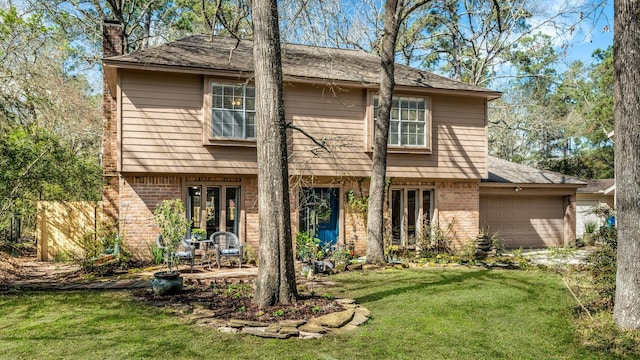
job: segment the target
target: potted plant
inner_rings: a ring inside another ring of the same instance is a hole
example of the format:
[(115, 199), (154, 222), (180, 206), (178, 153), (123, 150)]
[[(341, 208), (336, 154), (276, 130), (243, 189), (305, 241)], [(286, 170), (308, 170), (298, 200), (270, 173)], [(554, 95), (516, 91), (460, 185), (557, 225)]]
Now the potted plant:
[(178, 199), (172, 200), (165, 200), (154, 210), (154, 219), (160, 230), (162, 245), (164, 252), (164, 265), (169, 269), (166, 271), (161, 271), (154, 273), (154, 278), (152, 281), (152, 288), (157, 295), (162, 295), (180, 292), (183, 284), (183, 279), (177, 269), (179, 258), (177, 255), (177, 251), (189, 227), (190, 223), (185, 217), (185, 209), (183, 203)]
[(313, 268), (313, 263), (316, 258), (318, 249), (319, 239), (312, 236), (307, 232), (300, 232), (296, 234), (296, 255), (298, 259), (302, 262), (302, 273), (305, 275), (310, 272)]
[(198, 228), (195, 228), (191, 230), (191, 234), (192, 238), (198, 241), (201, 241), (205, 239), (206, 237), (206, 231), (202, 229)]

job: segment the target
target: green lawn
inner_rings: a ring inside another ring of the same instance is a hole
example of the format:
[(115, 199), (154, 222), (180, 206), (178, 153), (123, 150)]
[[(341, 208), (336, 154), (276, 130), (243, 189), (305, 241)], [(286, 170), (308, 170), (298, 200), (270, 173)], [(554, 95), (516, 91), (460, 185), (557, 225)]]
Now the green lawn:
[(211, 329), (188, 324), (175, 316), (133, 300), (127, 292), (101, 292), (97, 291), (17, 293), (0, 295), (0, 358), (7, 359), (236, 359), (593, 359), (602, 359), (606, 355), (591, 353), (578, 343), (574, 327), (574, 304), (558, 276), (546, 273), (513, 271), (494, 271), (466, 269), (428, 269), (346, 273), (331, 277), (339, 284), (329, 291), (336, 296), (353, 298), (372, 311), (372, 319), (353, 333), (314, 340), (274, 340), (245, 336), (223, 334)]

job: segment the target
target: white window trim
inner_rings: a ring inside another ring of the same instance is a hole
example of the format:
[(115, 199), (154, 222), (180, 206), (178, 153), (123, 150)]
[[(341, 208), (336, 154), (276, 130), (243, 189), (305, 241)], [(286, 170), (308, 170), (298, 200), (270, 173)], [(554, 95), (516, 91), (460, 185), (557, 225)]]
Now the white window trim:
[[(432, 120), (432, 102), (431, 97), (422, 93), (401, 92), (397, 93), (394, 93), (394, 98), (403, 97), (421, 98), (425, 100), (426, 105), (425, 114), (425, 146), (405, 145), (388, 145), (388, 153), (428, 154), (432, 154), (432, 139), (433, 135)], [(365, 152), (371, 152), (373, 148), (374, 118), (374, 97), (379, 96), (377, 91), (368, 91), (367, 98), (367, 108), (366, 113), (367, 123), (365, 135), (366, 142), (365, 147)]]
[(214, 83), (226, 85), (237, 85), (241, 84), (247, 86), (254, 86), (253, 83), (237, 81), (230, 79), (224, 79), (209, 77), (205, 77), (203, 87), (203, 93), (204, 95), (202, 112), (203, 116), (202, 119), (203, 130), (202, 137), (203, 145), (229, 146), (240, 147), (256, 147), (256, 138), (245, 139), (241, 138), (217, 137), (212, 136), (212, 113), (213, 109), (212, 104), (212, 86)]

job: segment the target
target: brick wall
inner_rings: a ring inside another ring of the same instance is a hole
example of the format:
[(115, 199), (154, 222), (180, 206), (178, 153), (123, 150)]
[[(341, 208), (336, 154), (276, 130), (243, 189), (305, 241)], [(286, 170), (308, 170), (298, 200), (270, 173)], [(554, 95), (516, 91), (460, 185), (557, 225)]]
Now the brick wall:
[(474, 238), (478, 234), (479, 224), (479, 182), (436, 182), (435, 195), (435, 215), (440, 223), (440, 227), (444, 228), (454, 220), (453, 237), (454, 245), (459, 248), (467, 241)]
[(120, 179), (120, 226), (125, 236), (126, 245), (136, 258), (145, 259), (150, 259), (149, 245), (156, 241), (159, 230), (154, 221), (153, 212), (157, 206), (165, 199), (182, 199), (181, 177), (165, 176), (142, 176), (126, 177)]
[(248, 178), (243, 180), (242, 185), (243, 207), (245, 215), (245, 224), (244, 239), (248, 245), (255, 251), (255, 255), (257, 256), (259, 241), (259, 229), (258, 222), (259, 224), (258, 209), (258, 199), (257, 178)]
[[(172, 176), (124, 176), (119, 182), (120, 225), (125, 234), (127, 245), (136, 257), (146, 259), (150, 256), (149, 245), (154, 242), (159, 231), (153, 219), (153, 210), (164, 199), (182, 199), (184, 185), (186, 181), (203, 181), (221, 183), (230, 181), (234, 183), (241, 182), (243, 204), (242, 209), (244, 214), (241, 220), (243, 239), (257, 253), (259, 245), (259, 231), (257, 178), (234, 179), (216, 178), (199, 178)], [(468, 239), (475, 237), (478, 231), (479, 215), (479, 182), (453, 182), (405, 181), (395, 179), (393, 186), (435, 188), (435, 215), (440, 222), (440, 227), (445, 227), (455, 219), (453, 234), (454, 243), (459, 246)], [(342, 232), (344, 236), (341, 244), (354, 244), (356, 255), (364, 255), (366, 251), (366, 224), (361, 214), (347, 204), (346, 193), (352, 189), (357, 196), (368, 193), (368, 181), (364, 181), (360, 186), (357, 181), (348, 180), (341, 184), (336, 182), (316, 183), (310, 186), (328, 186), (341, 187), (340, 197), (343, 204)], [(298, 231), (297, 189), (291, 192), (291, 211), (292, 235), (295, 242), (295, 235)]]
[[(103, 73), (103, 117), (102, 160), (104, 184), (102, 197), (105, 220), (116, 223), (119, 217), (118, 197), (119, 191), (119, 176), (117, 170), (118, 149), (117, 148), (117, 107), (116, 94), (112, 94), (106, 80), (106, 76)], [(123, 54), (122, 41), (122, 34), (123, 28), (121, 24), (105, 22), (103, 26), (103, 57), (119, 55)]]
[(366, 242), (367, 236), (366, 225), (366, 220), (361, 212), (351, 207), (348, 203), (346, 195), (349, 191), (353, 191), (354, 195), (358, 199), (368, 195), (369, 187), (369, 181), (367, 180), (360, 184), (356, 181), (349, 181), (344, 184), (343, 191), (340, 195), (344, 205), (344, 227), (345, 241), (347, 245), (353, 244), (355, 253), (359, 255), (364, 255), (366, 252)]

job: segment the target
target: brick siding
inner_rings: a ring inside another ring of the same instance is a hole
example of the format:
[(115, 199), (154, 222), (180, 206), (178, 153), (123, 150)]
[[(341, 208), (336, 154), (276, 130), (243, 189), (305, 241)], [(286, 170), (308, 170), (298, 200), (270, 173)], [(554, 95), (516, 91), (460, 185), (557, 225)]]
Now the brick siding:
[(153, 218), (153, 211), (165, 199), (182, 199), (181, 177), (167, 176), (144, 176), (128, 177), (121, 178), (120, 197), (120, 226), (125, 238), (126, 245), (136, 258), (145, 259), (150, 259), (149, 245), (156, 241), (159, 230)]
[(479, 182), (436, 182), (435, 201), (437, 216), (441, 228), (446, 227), (451, 221), (455, 221), (452, 233), (452, 239), (456, 247), (459, 248), (466, 242), (474, 238), (478, 234), (479, 226)]
[[(117, 166), (118, 153), (117, 144), (117, 107), (116, 94), (112, 94), (106, 80), (106, 76), (103, 73), (103, 132), (102, 145), (103, 187), (103, 193), (102, 197), (105, 222), (117, 223), (119, 216), (119, 176)], [(122, 42), (122, 34), (123, 28), (121, 24), (111, 23), (106, 22), (103, 26), (103, 55), (105, 58), (111, 56), (120, 55), (123, 53)]]

